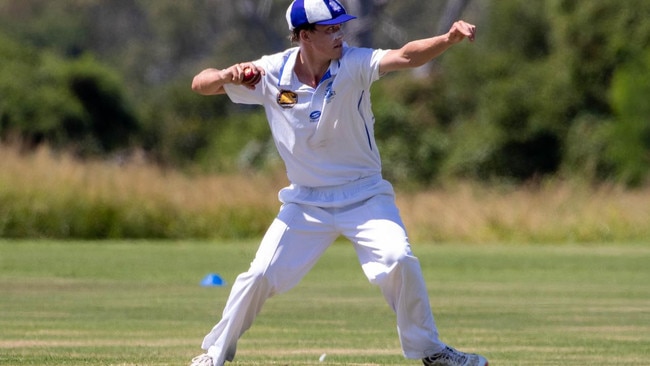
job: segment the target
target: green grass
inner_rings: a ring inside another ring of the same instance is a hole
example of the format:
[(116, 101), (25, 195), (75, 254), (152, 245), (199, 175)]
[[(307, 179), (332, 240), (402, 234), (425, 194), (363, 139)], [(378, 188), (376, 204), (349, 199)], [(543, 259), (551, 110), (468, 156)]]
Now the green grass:
[[(257, 242), (100, 242), (0, 241), (0, 365), (184, 365), (199, 352), (201, 339), (218, 318), (230, 288), (200, 288), (201, 277), (215, 271), (231, 283), (245, 269), (255, 253)], [(448, 245), (413, 245), (423, 267), (435, 315), (443, 340), (456, 347), (485, 354), (493, 365), (647, 365), (650, 352), (650, 244), (570, 246)], [(336, 243), (296, 289), (269, 300), (251, 330), (241, 340), (235, 365), (416, 365), (420, 362), (402, 358), (392, 315), (377, 288), (366, 282), (350, 245)], [(317, 361), (322, 353), (328, 354), (323, 363)]]

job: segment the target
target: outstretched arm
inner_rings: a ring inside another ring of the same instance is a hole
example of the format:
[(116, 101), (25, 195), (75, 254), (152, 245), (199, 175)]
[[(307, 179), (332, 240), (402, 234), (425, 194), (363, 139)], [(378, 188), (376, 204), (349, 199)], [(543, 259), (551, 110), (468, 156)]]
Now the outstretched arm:
[(379, 70), (381, 74), (385, 74), (389, 72), (409, 68), (413, 68), (421, 66), (439, 56), (451, 46), (467, 38), (471, 41), (475, 39), (476, 26), (462, 21), (457, 21), (452, 26), (449, 31), (445, 34), (429, 38), (409, 42), (399, 49), (391, 50), (384, 56), (380, 62)]
[[(192, 90), (198, 94), (209, 95), (225, 94), (224, 85), (229, 83), (239, 85), (243, 85), (251, 89), (255, 89), (255, 84), (259, 81), (258, 74), (264, 75), (265, 71), (251, 63), (247, 62), (234, 65), (226, 69), (222, 70), (211, 68), (206, 69), (202, 71), (193, 78), (192, 85)], [(255, 75), (250, 81), (245, 79), (245, 70), (250, 67)]]

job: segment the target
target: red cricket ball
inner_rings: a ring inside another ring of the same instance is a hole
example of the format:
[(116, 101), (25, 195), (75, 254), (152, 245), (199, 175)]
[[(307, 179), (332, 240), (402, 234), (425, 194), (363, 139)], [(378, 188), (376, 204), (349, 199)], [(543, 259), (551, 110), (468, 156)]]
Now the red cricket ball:
[(244, 71), (244, 73), (243, 82), (247, 84), (253, 85), (257, 84), (260, 80), (261, 79), (261, 75), (259, 72), (255, 74), (255, 70), (249, 67), (247, 67)]

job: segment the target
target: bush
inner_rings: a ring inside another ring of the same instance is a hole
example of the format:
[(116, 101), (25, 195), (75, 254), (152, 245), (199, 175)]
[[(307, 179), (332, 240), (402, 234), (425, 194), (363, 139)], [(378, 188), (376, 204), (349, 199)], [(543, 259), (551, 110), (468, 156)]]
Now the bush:
[(650, 94), (650, 52), (646, 52), (644, 58), (629, 63), (618, 69), (614, 76), (610, 96), (615, 115), (615, 121), (607, 125), (606, 131), (608, 143), (606, 149), (606, 161), (615, 167), (615, 178), (621, 182), (633, 186), (638, 186), (644, 183), (650, 171), (650, 106), (647, 99)]
[(131, 146), (139, 131), (139, 123), (134, 111), (125, 99), (120, 79), (115, 73), (89, 56), (71, 60), (65, 60), (46, 52), (38, 53), (0, 36), (0, 56), (4, 61), (0, 74), (0, 94), (4, 95), (0, 102), (0, 139), (18, 138), (27, 147), (33, 147), (45, 143), (53, 147), (70, 150), (81, 156), (105, 154)]

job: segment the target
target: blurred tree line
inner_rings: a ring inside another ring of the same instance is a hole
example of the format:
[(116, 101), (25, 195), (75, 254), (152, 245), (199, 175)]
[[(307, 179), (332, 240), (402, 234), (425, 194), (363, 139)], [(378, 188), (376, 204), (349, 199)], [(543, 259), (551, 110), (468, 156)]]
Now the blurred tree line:
[[(348, 11), (361, 17), (346, 27), (350, 45), (397, 48), (409, 40), (436, 35), (447, 30), (451, 19), (462, 18), (479, 26), (477, 42), (460, 44), (426, 67), (385, 77), (373, 87), (377, 139), (380, 143), (386, 176), (398, 183), (430, 184), (452, 178), (521, 182), (547, 176), (578, 178), (590, 182), (617, 181), (633, 187), (647, 182), (650, 165), (650, 23), (645, 19), (650, 12), (650, 2), (643, 0), (609, 0), (589, 1), (565, 0), (527, 1), (523, 0), (427, 1), (347, 0)], [(151, 160), (164, 165), (214, 172), (265, 168), (279, 164), (261, 109), (234, 105), (225, 97), (201, 97), (190, 92), (191, 76), (207, 66), (222, 67), (290, 47), (285, 15), (289, 0), (224, 0), (180, 1), (165, 0), (0, 0), (0, 140), (19, 142), (26, 150), (44, 143), (79, 156), (127, 157), (135, 150), (144, 151)]]

